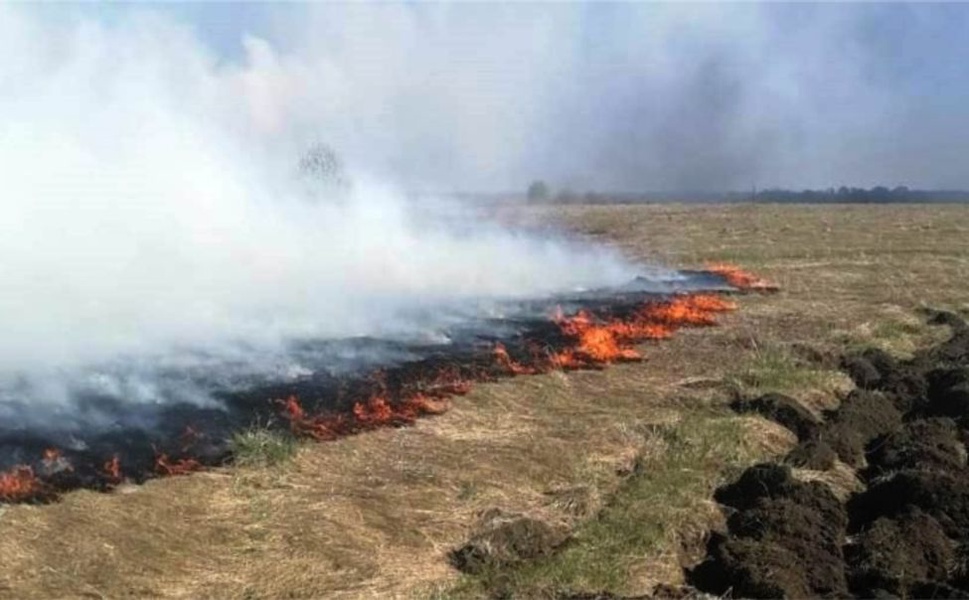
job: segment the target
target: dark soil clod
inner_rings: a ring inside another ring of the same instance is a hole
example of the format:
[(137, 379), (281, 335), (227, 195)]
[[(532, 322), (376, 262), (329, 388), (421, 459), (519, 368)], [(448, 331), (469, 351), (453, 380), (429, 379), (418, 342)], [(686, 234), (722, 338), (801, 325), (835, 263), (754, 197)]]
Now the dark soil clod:
[(802, 441), (816, 438), (822, 422), (795, 399), (778, 393), (769, 393), (754, 399), (735, 401), (731, 406), (736, 412), (755, 412), (791, 430)]
[(846, 547), (845, 554), (848, 565), (851, 589), (855, 594), (868, 597), (873, 596), (880, 590), (896, 595), (904, 595), (908, 586), (914, 582), (935, 581), (945, 581), (954, 563), (954, 545), (946, 536), (940, 524), (933, 518), (914, 508), (892, 519), (881, 517), (858, 536), (856, 542)]
[(835, 466), (838, 455), (827, 442), (819, 440), (811, 440), (799, 443), (784, 459), (784, 463), (790, 466), (820, 471), (829, 470)]
[(508, 514), (496, 509), (485, 513), (482, 517), (476, 531), (465, 545), (452, 551), (450, 555), (450, 563), (460, 571), (468, 573), (480, 573), (488, 569), (510, 566), (519, 562), (540, 557), (550, 553), (565, 542), (568, 536), (567, 531), (539, 520), (516, 514)]
[(918, 419), (905, 424), (899, 431), (882, 436), (871, 443), (868, 452), (868, 461), (870, 466), (864, 474), (868, 480), (897, 471), (919, 469), (947, 472), (957, 472), (966, 466), (966, 450), (960, 436), (960, 431), (955, 421), (948, 418), (932, 418), (928, 419)]
[(863, 527), (881, 517), (893, 517), (903, 514), (912, 507), (916, 507), (937, 519), (948, 535), (958, 540), (969, 540), (969, 479), (965, 475), (916, 470), (901, 472), (871, 485), (868, 490), (852, 498), (847, 504), (852, 524), (857, 527)]
[[(951, 338), (903, 362), (880, 350), (868, 350), (841, 358), (841, 366), (858, 387), (846, 397), (837, 410), (827, 412), (821, 422), (789, 397), (771, 394), (752, 400), (739, 400), (731, 406), (741, 412), (757, 412), (791, 429), (801, 441), (779, 464), (765, 463), (748, 468), (737, 480), (716, 490), (715, 499), (728, 508), (727, 533), (712, 535), (705, 560), (687, 573), (688, 581), (703, 592), (752, 598), (783, 597), (969, 598), (969, 479), (966, 444), (969, 439), (969, 325), (952, 313), (937, 312), (932, 319), (951, 328)], [(790, 466), (819, 470), (832, 469), (837, 458), (857, 469), (867, 488), (841, 503), (824, 484), (799, 482), (791, 475)]]

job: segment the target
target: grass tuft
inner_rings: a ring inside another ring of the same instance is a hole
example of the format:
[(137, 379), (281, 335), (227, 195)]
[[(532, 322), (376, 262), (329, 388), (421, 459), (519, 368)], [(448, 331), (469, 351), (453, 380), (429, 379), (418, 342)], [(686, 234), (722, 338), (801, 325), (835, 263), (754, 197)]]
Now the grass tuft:
[(786, 392), (808, 389), (825, 389), (829, 388), (836, 373), (809, 365), (785, 349), (773, 346), (757, 349), (754, 356), (726, 378), (749, 393)]
[(296, 439), (288, 433), (264, 428), (253, 427), (248, 430), (235, 434), (231, 440), (230, 445), (234, 463), (243, 466), (273, 466), (289, 460), (295, 455), (298, 445)]

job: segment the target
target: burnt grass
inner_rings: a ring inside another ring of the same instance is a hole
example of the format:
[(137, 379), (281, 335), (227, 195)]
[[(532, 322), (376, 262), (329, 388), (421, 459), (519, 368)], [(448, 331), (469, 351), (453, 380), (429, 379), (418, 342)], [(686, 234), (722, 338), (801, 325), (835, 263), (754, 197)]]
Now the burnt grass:
[[(353, 420), (356, 405), (379, 396), (396, 408), (415, 393), (440, 399), (462, 393), (447, 383), (493, 381), (515, 375), (495, 360), (494, 345), (500, 342), (513, 362), (534, 367), (543, 357), (574, 347), (577, 341), (548, 317), (556, 306), (571, 314), (583, 310), (604, 320), (629, 318), (644, 302), (661, 302), (682, 291), (730, 292), (720, 274), (697, 271), (681, 271), (689, 280), (667, 293), (640, 288), (649, 281), (634, 280), (624, 287), (519, 303), (520, 315), (469, 322), (448, 331), (448, 343), (410, 342), (364, 338), (299, 342), (298, 349), (307, 357), (321, 356), (313, 374), (293, 380), (254, 379), (252, 384), (238, 389), (223, 389), (216, 379), (196, 383), (203, 389), (211, 388), (212, 397), (222, 405), (207, 407), (185, 402), (135, 404), (104, 396), (84, 396), (78, 400), (80, 412), (100, 415), (109, 425), (103, 428), (77, 428), (69, 420), (62, 425), (52, 418), (49, 427), (26, 426), (15, 422), (0, 422), (0, 475), (18, 467), (26, 467), (38, 483), (34, 492), (20, 496), (0, 496), (0, 503), (44, 503), (58, 500), (63, 493), (81, 488), (107, 492), (122, 482), (142, 483), (148, 479), (236, 462), (231, 440), (238, 434), (258, 427), (293, 442), (293, 429), (281, 410), (281, 401), (295, 396), (308, 414)], [(364, 370), (330, 371), (324, 361), (341, 353), (395, 357)], [(391, 419), (385, 424), (395, 427), (411, 425), (414, 418)], [(604, 368), (604, 364), (591, 360), (575, 368), (591, 369)], [(368, 429), (351, 425), (340, 435), (348, 435)], [(189, 373), (170, 373), (172, 379), (190, 381)], [(112, 460), (117, 462), (119, 474), (107, 470)], [(58, 456), (52, 461), (44, 454), (54, 448)], [(160, 458), (177, 467), (166, 470)]]
[[(930, 323), (950, 326), (950, 339), (917, 353), (911, 360), (899, 360), (882, 351), (870, 349), (842, 357), (840, 367), (857, 385), (842, 401), (840, 407), (817, 418), (794, 399), (775, 394), (734, 402), (736, 411), (758, 413), (792, 430), (799, 444), (780, 462), (757, 464), (714, 493), (727, 516), (726, 532), (711, 532), (705, 560), (686, 571), (688, 582), (702, 592), (737, 597), (900, 597), (969, 598), (969, 475), (966, 468), (966, 443), (969, 438), (969, 326), (955, 314), (938, 312), (930, 316)], [(825, 484), (795, 480), (791, 466), (822, 470), (833, 468), (836, 458), (854, 468), (865, 489), (840, 501)]]

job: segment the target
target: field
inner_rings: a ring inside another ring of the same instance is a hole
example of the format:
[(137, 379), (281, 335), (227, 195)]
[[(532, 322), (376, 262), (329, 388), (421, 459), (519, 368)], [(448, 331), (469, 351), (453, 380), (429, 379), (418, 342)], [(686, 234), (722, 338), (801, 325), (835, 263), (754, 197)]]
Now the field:
[[(782, 390), (814, 409), (835, 406), (851, 382), (824, 362), (846, 347), (876, 345), (903, 357), (940, 335), (922, 324), (918, 310), (927, 306), (969, 311), (969, 206), (648, 205), (534, 207), (502, 215), (511, 221), (562, 226), (588, 238), (616, 246), (633, 259), (679, 267), (699, 267), (708, 262), (732, 262), (779, 283), (780, 294), (742, 296), (740, 310), (725, 317), (719, 328), (683, 331), (673, 340), (643, 347), (649, 361), (593, 371), (523, 377), (476, 387), (447, 413), (405, 429), (376, 431), (332, 443), (286, 447), (276, 440), (249, 439), (251, 464), (122, 488), (111, 494), (78, 491), (49, 506), (0, 506), (0, 597), (20, 598), (137, 596), (262, 598), (374, 597), (479, 597), (497, 593), (529, 597), (575, 592), (647, 593), (657, 584), (682, 582), (682, 567), (700, 558), (705, 533), (722, 519), (711, 495), (715, 486), (757, 459), (785, 452), (795, 442), (790, 432), (761, 418), (735, 416), (725, 406), (735, 395)], [(448, 564), (448, 554), (475, 534), (487, 510), (531, 516), (574, 538), (560, 553), (511, 567), (462, 575)], [(801, 476), (827, 478), (838, 490), (851, 488), (851, 478), (836, 472)]]

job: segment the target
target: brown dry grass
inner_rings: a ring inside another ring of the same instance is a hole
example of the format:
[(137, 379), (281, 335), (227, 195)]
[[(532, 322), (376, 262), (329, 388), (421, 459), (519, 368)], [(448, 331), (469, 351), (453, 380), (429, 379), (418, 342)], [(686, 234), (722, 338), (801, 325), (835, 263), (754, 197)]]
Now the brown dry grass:
[[(466, 539), (476, 514), (494, 506), (580, 527), (624, 481), (615, 474), (660, 452), (651, 433), (658, 425), (720, 419), (725, 386), (788, 390), (820, 408), (844, 382), (804, 362), (793, 345), (808, 345), (823, 353), (846, 343), (878, 343), (903, 354), (931, 335), (913, 316), (921, 305), (965, 308), (969, 299), (969, 206), (668, 206), (539, 208), (517, 213), (513, 218), (552, 221), (619, 247), (633, 258), (686, 267), (725, 259), (753, 269), (784, 286), (777, 296), (743, 298), (741, 311), (727, 317), (721, 328), (686, 332), (673, 341), (647, 349), (650, 362), (593, 372), (526, 377), (476, 388), (447, 414), (405, 430), (380, 431), (330, 444), (302, 445), (292, 460), (274, 466), (238, 468), (158, 481), (107, 495), (80, 491), (51, 506), (0, 507), (0, 597), (230, 597), (234, 598), (411, 597), (465, 589), (445, 561), (446, 552)], [(678, 578), (681, 544), (716, 519), (715, 509), (686, 515), (656, 536), (662, 542), (626, 563), (616, 589), (645, 591), (653, 582)], [(791, 441), (762, 421), (744, 419), (742, 432), (753, 448), (746, 458), (781, 449)], [(672, 509), (703, 502), (718, 473), (705, 473), (694, 495)], [(656, 498), (656, 515), (663, 517), (663, 498)]]

